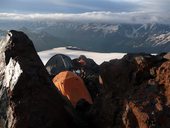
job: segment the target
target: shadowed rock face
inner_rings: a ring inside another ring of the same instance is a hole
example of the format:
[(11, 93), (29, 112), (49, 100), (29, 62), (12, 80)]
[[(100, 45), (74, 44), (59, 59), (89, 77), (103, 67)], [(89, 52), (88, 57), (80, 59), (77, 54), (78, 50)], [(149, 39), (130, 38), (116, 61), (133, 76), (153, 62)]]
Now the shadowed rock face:
[(105, 89), (103, 93), (96, 101), (95, 105), (91, 111), (95, 116), (93, 121), (96, 127), (103, 128), (105, 127), (110, 128), (123, 128), (121, 127), (130, 128), (168, 128), (170, 125), (170, 61), (163, 58), (165, 57), (159, 55), (155, 56), (152, 56), (148, 54), (129, 54), (118, 60), (112, 60), (109, 62), (105, 62), (100, 65), (101, 71), (101, 75), (103, 79), (105, 85)]
[(12, 30), (8, 34), (6, 38), (1, 42), (0, 55), (0, 128), (58, 128), (66, 128), (75, 127), (72, 119), (66, 110), (67, 105), (50, 80), (48, 74), (43, 65), (35, 50), (31, 40), (22, 32)]

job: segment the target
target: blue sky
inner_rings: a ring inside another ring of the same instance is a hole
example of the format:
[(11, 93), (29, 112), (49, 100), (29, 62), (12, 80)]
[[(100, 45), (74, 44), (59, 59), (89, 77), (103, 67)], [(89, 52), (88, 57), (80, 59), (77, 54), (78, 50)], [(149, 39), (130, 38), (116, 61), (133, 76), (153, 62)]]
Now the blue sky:
[(120, 12), (124, 12), (145, 11), (162, 11), (166, 10), (170, 11), (168, 6), (170, 5), (170, 0), (1, 0), (0, 5), (0, 12), (8, 12), (27, 13), (75, 13), (79, 13), (95, 11), (103, 11)]
[[(138, 22), (140, 19), (142, 23), (145, 19), (148, 22), (153, 22), (155, 21), (164, 20), (165, 22), (170, 21), (170, 9), (169, 4), (170, 6), (170, 0), (1, 0), (0, 3), (0, 19), (12, 17), (10, 18), (26, 18), (22, 15), (18, 15), (21, 14), (26, 14), (32, 18), (48, 17), (50, 17), (45, 14), (50, 14), (52, 18), (53, 17), (55, 16), (51, 14), (54, 14), (60, 18), (63, 17), (68, 19), (73, 17), (73, 19), (77, 17), (78, 16), (82, 18), (85, 16), (90, 19), (93, 19), (94, 15), (99, 20), (104, 18), (110, 20), (114, 20), (110, 18), (115, 16), (114, 21), (121, 21), (126, 20), (129, 22)], [(59, 15), (56, 14), (61, 14)]]
[(128, 11), (134, 11), (137, 5), (135, 3), (127, 1), (122, 0), (1, 0), (0, 8), (0, 12), (9, 12), (28, 13), (33, 13), (31, 12), (40, 13), (63, 13), (80, 13), (94, 11), (111, 11), (115, 12)]

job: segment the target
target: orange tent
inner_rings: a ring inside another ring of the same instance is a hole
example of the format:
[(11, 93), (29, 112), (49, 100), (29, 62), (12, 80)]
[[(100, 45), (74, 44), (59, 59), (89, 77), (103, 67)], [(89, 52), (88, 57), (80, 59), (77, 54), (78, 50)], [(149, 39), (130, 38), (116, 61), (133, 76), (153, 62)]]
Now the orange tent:
[(74, 73), (70, 71), (64, 71), (62, 72), (61, 72), (53, 78), (53, 82), (60, 92), (69, 99), (73, 106), (76, 107), (77, 102), (81, 99), (84, 99), (91, 104), (93, 103), (92, 100), (92, 99), (85, 85), (84, 84), (83, 80), (77, 75)]

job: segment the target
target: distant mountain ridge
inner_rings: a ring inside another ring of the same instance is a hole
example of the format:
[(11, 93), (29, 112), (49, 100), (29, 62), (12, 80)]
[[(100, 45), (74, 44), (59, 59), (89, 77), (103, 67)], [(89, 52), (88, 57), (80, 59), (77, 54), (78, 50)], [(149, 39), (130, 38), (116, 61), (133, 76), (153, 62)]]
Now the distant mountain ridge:
[[(73, 46), (93, 51), (104, 52), (144, 52), (153, 53), (166, 52), (170, 51), (170, 25), (153, 23), (145, 24), (122, 24), (100, 23), (88, 23), (66, 22), (42, 21), (32, 22), (28, 22), (20, 21), (20, 25), (13, 24), (14, 26), (9, 25), (9, 20), (6, 24), (7, 28), (4, 29), (0, 24), (0, 29), (3, 28), (3, 30), (9, 28), (10, 30), (12, 26), (12, 28), (21, 30), (25, 32), (32, 39), (37, 50), (38, 51), (46, 50), (54, 47)], [(0, 33), (1, 36), (1, 30)], [(13, 22), (15, 21), (10, 21)]]

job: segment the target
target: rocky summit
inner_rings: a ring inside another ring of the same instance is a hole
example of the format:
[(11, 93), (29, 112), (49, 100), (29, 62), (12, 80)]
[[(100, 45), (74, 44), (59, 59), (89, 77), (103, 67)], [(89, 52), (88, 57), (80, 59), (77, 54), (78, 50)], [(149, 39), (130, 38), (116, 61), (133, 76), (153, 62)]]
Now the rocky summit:
[(112, 60), (109, 62), (105, 62), (100, 65), (101, 69), (101, 75), (105, 84), (105, 90), (101, 96), (96, 100), (96, 104), (93, 109), (95, 117), (94, 122), (100, 128), (124, 128), (122, 127), (129, 128), (168, 128), (170, 125), (170, 61), (165, 57), (169, 55), (167, 54), (158, 55), (154, 56), (149, 54), (128, 54), (119, 60)]
[(22, 32), (11, 30), (1, 42), (0, 49), (0, 128), (89, 128), (93, 127), (98, 128), (168, 128), (170, 125), (170, 64), (169, 53), (164, 53), (157, 55), (152, 55), (143, 53), (129, 54), (125, 55), (122, 59), (115, 59), (108, 62), (103, 62), (100, 66), (100, 74), (103, 80), (103, 83), (100, 94), (94, 99), (94, 104), (89, 107), (83, 114), (83, 116), (77, 114), (77, 110), (72, 107), (68, 100), (64, 98), (53, 84), (45, 68), (37, 54), (34, 48), (32, 41)]
[(70, 114), (68, 114), (66, 102), (61, 96), (50, 80), (48, 74), (36, 52), (33, 45), (31, 40), (22, 32), (11, 30), (7, 35), (5, 39), (1, 41), (0, 60), (0, 98), (0, 128), (56, 128), (58, 127), (63, 128), (67, 128), (74, 127), (72, 117), (71, 119)]

